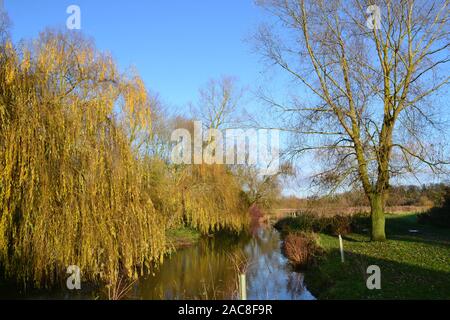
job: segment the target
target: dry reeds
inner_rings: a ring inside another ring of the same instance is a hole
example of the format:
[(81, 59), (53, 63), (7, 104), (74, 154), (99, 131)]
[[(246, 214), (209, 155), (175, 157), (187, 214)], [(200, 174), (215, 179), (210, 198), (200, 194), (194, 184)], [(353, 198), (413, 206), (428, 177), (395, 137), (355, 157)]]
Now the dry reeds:
[(136, 280), (133, 280), (127, 281), (124, 277), (120, 276), (114, 283), (110, 284), (107, 286), (108, 292), (108, 300), (124, 300), (131, 290), (133, 286), (136, 282)]

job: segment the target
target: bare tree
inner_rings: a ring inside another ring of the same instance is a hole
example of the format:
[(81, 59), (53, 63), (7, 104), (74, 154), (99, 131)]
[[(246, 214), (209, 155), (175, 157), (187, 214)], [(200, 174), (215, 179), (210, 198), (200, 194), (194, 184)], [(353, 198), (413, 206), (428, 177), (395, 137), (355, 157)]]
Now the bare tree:
[(4, 8), (3, 0), (0, 0), (0, 44), (4, 42), (7, 38), (8, 36), (8, 32), (10, 25), (10, 20)]
[(260, 175), (258, 166), (246, 165), (235, 166), (234, 169), (235, 174), (238, 178), (244, 192), (246, 193), (248, 200), (250, 206), (255, 205), (261, 206), (267, 208), (271, 207), (281, 196), (283, 178), (295, 176), (295, 171), (290, 163), (284, 163), (281, 167), (277, 174), (268, 176)]
[[(335, 189), (340, 186), (358, 185), (362, 187), (371, 205), (372, 227), (372, 241), (386, 240), (385, 229), (384, 203), (391, 177), (414, 173), (426, 169), (435, 173), (444, 172), (450, 162), (443, 157), (445, 121), (448, 110), (448, 100), (441, 104), (439, 98), (449, 83), (448, 68), (450, 43), (449, 38), (449, 1), (391, 0), (370, 1), (364, 0), (259, 0), (258, 3), (274, 15), (276, 22), (272, 25), (261, 26), (256, 36), (257, 49), (272, 64), (276, 65), (293, 77), (305, 95), (281, 103), (267, 96), (263, 98), (279, 110), (286, 121), (286, 128), (299, 138), (289, 151), (295, 157), (309, 151), (315, 152), (326, 166), (315, 176), (316, 180)], [(380, 9), (380, 21), (373, 14)], [(437, 136), (441, 141), (433, 142)]]
[(193, 111), (195, 115), (199, 117), (199, 120), (202, 120), (205, 126), (210, 129), (220, 129), (227, 128), (240, 122), (239, 116), (239, 112), (241, 112), (241, 105), (245, 90), (237, 85), (237, 81), (236, 78), (229, 76), (222, 76), (219, 80), (211, 79), (204, 87), (199, 90), (199, 101)]

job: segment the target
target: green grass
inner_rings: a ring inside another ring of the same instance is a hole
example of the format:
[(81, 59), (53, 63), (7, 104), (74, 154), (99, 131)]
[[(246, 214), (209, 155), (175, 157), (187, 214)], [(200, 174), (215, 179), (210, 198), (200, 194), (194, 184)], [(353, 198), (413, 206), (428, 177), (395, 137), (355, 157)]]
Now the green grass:
[(168, 231), (167, 235), (170, 243), (176, 248), (181, 248), (190, 246), (196, 243), (197, 243), (201, 236), (201, 234), (196, 230), (191, 228), (185, 227), (181, 227), (183, 228), (173, 229)]
[[(426, 225), (417, 224), (417, 214), (387, 215), (387, 231), (388, 241), (381, 243), (370, 242), (369, 235), (362, 232), (350, 234), (344, 238), (345, 260), (343, 265), (340, 260), (339, 242), (336, 237), (320, 234), (320, 244), (325, 250), (325, 254), (315, 265), (306, 271), (306, 284), (309, 290), (319, 299), (450, 299), (450, 229), (442, 229)], [(369, 290), (366, 286), (367, 277), (366, 270), (369, 265), (378, 265), (381, 269), (381, 290)], [(409, 229), (420, 230), (419, 234), (410, 234)]]

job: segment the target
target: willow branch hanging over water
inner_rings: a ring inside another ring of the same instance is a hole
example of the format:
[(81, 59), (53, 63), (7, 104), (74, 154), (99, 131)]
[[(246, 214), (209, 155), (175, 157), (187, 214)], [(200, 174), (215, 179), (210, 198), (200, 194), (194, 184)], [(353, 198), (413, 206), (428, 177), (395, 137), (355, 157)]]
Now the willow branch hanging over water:
[(173, 168), (162, 160), (150, 158), (145, 151), (152, 144), (152, 102), (141, 78), (135, 74), (120, 74), (110, 56), (97, 51), (92, 43), (79, 36), (47, 31), (35, 42), (17, 47), (7, 40), (0, 48), (0, 268), (6, 276), (37, 285), (53, 285), (64, 277), (67, 266), (76, 265), (80, 267), (86, 280), (112, 282), (123, 276), (134, 278), (161, 261), (168, 249), (166, 229), (187, 223), (205, 233), (224, 227), (240, 231), (245, 220), (238, 185), (226, 168), (204, 167)]

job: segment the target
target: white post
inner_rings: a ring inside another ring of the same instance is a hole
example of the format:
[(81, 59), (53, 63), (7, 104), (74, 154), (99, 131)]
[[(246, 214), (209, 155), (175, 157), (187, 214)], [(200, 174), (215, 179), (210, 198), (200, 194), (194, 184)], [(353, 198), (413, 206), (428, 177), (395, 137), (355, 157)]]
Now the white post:
[(341, 262), (344, 263), (345, 259), (344, 261), (344, 256), (343, 241), (341, 235), (339, 235), (340, 250), (341, 258)]
[(240, 295), (240, 299), (243, 300), (247, 300), (246, 283), (246, 276), (245, 274), (241, 274), (239, 277), (239, 281)]

